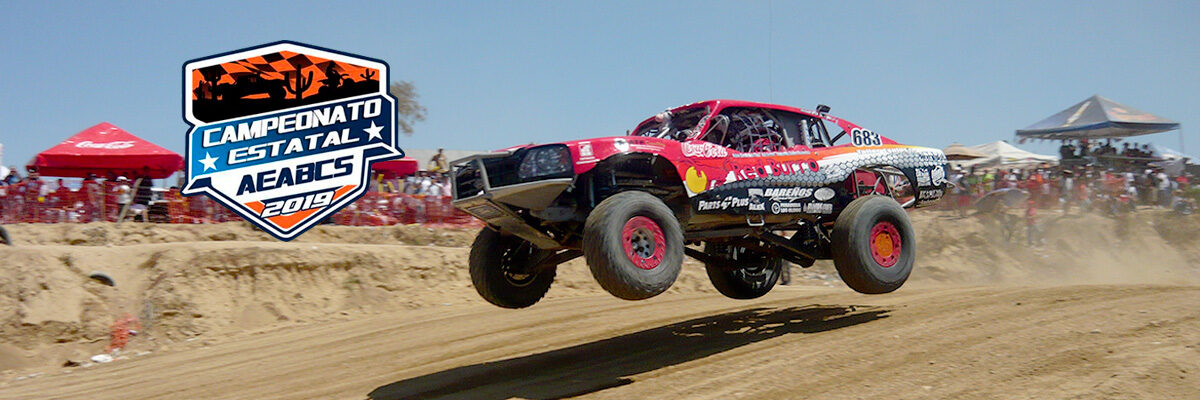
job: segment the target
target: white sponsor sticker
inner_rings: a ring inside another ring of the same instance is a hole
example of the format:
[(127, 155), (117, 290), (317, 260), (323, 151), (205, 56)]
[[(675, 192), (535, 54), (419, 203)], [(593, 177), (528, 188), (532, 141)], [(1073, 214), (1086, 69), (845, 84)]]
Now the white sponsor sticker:
[(578, 147), (581, 158), (590, 158), (594, 157), (592, 149), (590, 142), (585, 141), (583, 142), (579, 142)]
[(613, 145), (616, 150), (620, 152), (625, 152), (629, 150), (629, 143), (625, 139), (619, 138), (613, 140)]
[(808, 203), (804, 205), (804, 212), (811, 214), (832, 214), (832, 204), (828, 203)]
[(685, 142), (681, 144), (682, 154), (687, 157), (712, 158), (720, 158), (728, 156), (728, 150), (722, 146), (707, 142)]
[(827, 201), (833, 198), (836, 192), (832, 189), (827, 187), (817, 188), (814, 194), (814, 199), (821, 201)]

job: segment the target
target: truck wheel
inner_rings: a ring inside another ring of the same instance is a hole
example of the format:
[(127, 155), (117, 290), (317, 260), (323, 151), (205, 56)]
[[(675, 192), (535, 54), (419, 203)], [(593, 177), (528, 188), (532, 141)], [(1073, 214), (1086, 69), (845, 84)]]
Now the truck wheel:
[(472, 246), (469, 258), (469, 270), (473, 285), (481, 296), (490, 303), (505, 308), (521, 308), (528, 307), (538, 302), (547, 292), (555, 277), (556, 267), (551, 267), (531, 273), (529, 269), (542, 251), (529, 242), (515, 236), (504, 235), (490, 228), (485, 227), (481, 230)]
[(831, 237), (834, 263), (840, 277), (853, 290), (867, 294), (878, 294), (891, 292), (899, 288), (907, 279), (913, 267), (916, 247), (915, 238), (909, 219), (905, 211), (894, 199), (884, 196), (873, 195), (858, 198), (851, 202), (836, 219)]
[(0, 243), (8, 245), (12, 245), (12, 242), (6, 230), (2, 227), (0, 227)]
[(706, 243), (704, 248), (706, 253), (722, 260), (719, 264), (705, 263), (706, 271), (713, 285), (721, 294), (733, 299), (752, 299), (760, 297), (768, 293), (776, 284), (781, 275), (782, 267), (782, 259), (764, 254), (750, 251), (742, 247)]
[(647, 193), (635, 191), (628, 191), (616, 194), (602, 201), (588, 216), (584, 230), (584, 255), (592, 273), (602, 288), (617, 297), (628, 300), (639, 300), (649, 298), (661, 293), (671, 286), (680, 272), (684, 247), (683, 237), (679, 222), (669, 208), (659, 199)]

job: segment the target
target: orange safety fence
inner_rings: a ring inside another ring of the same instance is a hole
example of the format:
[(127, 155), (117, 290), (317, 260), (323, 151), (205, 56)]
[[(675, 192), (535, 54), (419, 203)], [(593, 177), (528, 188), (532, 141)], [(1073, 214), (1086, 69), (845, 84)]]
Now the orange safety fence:
[[(116, 221), (124, 210), (124, 220), (190, 224), (213, 223), (241, 220), (238, 215), (205, 196), (184, 197), (175, 189), (161, 193), (161, 199), (153, 201), (147, 208), (144, 201), (139, 201), (132, 183), (112, 182), (85, 182), (80, 189), (72, 190), (65, 188), (47, 191), (41, 186), (46, 184), (34, 181), (0, 187), (0, 223), (83, 223), (97, 221)], [(357, 226), (381, 226), (401, 224), (415, 224), (464, 227), (484, 225), (481, 221), (453, 207), (449, 196), (434, 196), (370, 192), (332, 216), (329, 220), (335, 224)]]
[(142, 327), (138, 319), (126, 313), (123, 317), (115, 321), (110, 327), (110, 342), (105, 351), (111, 354), (115, 350), (123, 350), (128, 343), (130, 336), (138, 334)]
[(450, 196), (434, 196), (370, 192), (332, 217), (334, 223), (343, 225), (362, 226), (382, 226), (400, 224), (413, 224), (461, 226), (482, 226), (482, 222), (469, 215), (452, 207)]
[[(44, 181), (25, 181), (16, 184), (0, 187), (0, 223), (60, 223), (71, 222), (116, 221), (125, 204), (135, 204), (136, 191), (132, 182), (107, 182), (85, 181), (79, 189), (73, 190), (62, 186), (52, 190)], [(132, 206), (125, 211), (127, 216), (132, 217), (136, 214), (144, 212), (144, 208)]]

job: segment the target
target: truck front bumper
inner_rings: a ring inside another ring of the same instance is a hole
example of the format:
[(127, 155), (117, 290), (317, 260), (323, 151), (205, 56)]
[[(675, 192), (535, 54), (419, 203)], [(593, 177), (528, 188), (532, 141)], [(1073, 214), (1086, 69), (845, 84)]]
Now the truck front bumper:
[[(554, 249), (562, 246), (556, 240), (531, 225), (517, 210), (522, 209), (535, 212), (544, 210), (552, 205), (555, 199), (574, 182), (575, 177), (558, 177), (511, 183), (511, 179), (496, 179), (498, 174), (515, 174), (517, 169), (507, 164), (514, 157), (513, 152), (499, 152), (476, 155), (454, 161), (452, 170), (453, 206), (484, 221), (491, 226), (529, 241), (541, 249)], [(509, 183), (494, 187), (490, 183), (498, 181)]]

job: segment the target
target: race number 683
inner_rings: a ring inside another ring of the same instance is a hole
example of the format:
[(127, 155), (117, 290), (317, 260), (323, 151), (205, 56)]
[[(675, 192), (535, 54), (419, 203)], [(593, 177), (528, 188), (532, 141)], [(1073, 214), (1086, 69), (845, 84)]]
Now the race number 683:
[(851, 141), (854, 146), (877, 146), (882, 145), (881, 137), (878, 134), (866, 129), (854, 128), (851, 133)]

